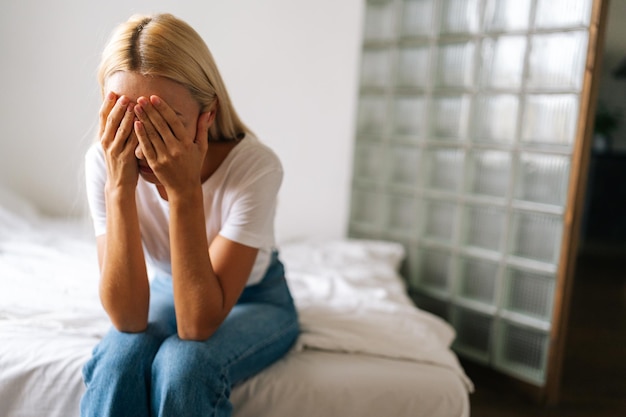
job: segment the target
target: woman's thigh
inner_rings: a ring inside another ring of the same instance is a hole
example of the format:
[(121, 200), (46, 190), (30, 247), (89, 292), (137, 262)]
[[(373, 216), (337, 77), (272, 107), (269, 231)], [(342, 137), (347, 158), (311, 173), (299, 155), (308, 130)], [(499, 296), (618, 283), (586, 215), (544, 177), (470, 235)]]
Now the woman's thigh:
[(247, 304), (236, 305), (222, 325), (211, 339), (211, 349), (214, 355), (219, 355), (224, 366), (228, 369), (231, 382), (233, 384), (252, 376), (271, 364), (287, 353), (295, 341), (299, 332), (298, 320), (294, 310), (263, 303), (245, 303)]
[(224, 377), (230, 386), (259, 372), (281, 357), (291, 348), (298, 334), (298, 324), (296, 316), (287, 310), (272, 305), (251, 303), (235, 306), (229, 315), (216, 332), (206, 341), (192, 341), (182, 340), (175, 335), (166, 339), (161, 346), (153, 364), (153, 371), (161, 381), (194, 381), (198, 382), (206, 380), (208, 384), (213, 384)]

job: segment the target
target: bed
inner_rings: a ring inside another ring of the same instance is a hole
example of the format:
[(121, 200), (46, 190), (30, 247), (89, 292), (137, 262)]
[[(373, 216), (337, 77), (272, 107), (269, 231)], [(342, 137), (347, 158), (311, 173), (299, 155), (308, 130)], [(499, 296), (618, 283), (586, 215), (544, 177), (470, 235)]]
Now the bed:
[[(440, 319), (413, 306), (397, 271), (404, 256), (402, 246), (392, 242), (345, 239), (330, 241), (303, 241), (280, 244), (280, 251), (300, 316), (302, 333), (293, 349), (282, 359), (256, 376), (234, 387), (231, 395), (235, 417), (353, 417), (375, 417), (469, 416), (469, 397), (473, 387), (450, 347), (454, 337), (453, 329)], [(41, 216), (33, 206), (5, 188), (0, 188), (0, 417), (76, 417), (83, 389), (81, 370), (93, 347), (110, 326), (98, 302), (95, 244), (88, 221), (52, 219)]]

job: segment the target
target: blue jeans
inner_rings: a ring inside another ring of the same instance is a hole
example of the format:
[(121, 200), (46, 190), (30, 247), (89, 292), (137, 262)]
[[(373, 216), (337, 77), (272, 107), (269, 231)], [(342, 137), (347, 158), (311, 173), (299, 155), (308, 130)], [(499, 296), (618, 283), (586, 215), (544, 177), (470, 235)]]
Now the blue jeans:
[(232, 415), (232, 406), (229, 399), (231, 387), (257, 373), (286, 354), (295, 341), (299, 331), (296, 311), (284, 277), (284, 269), (276, 253), (266, 274), (260, 283), (246, 287), (237, 303), (217, 331), (206, 341), (182, 340), (177, 336), (171, 277), (157, 277), (152, 281), (148, 329), (140, 333), (124, 333), (112, 328), (95, 348), (92, 357), (84, 366), (83, 373), (86, 390), (81, 402), (81, 416), (141, 417), (148, 416), (204, 417)]

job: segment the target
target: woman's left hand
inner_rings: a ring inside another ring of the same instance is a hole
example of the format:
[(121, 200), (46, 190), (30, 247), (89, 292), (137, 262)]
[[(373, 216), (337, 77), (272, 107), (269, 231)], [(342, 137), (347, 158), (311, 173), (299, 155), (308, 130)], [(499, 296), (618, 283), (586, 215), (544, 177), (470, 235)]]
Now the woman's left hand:
[(165, 101), (157, 96), (138, 98), (135, 113), (138, 119), (133, 126), (145, 159), (159, 181), (165, 188), (168, 193), (183, 192), (191, 187), (195, 187), (201, 183), (201, 173), (208, 146), (208, 130), (213, 117), (210, 112), (199, 114), (195, 130), (185, 127), (181, 119)]

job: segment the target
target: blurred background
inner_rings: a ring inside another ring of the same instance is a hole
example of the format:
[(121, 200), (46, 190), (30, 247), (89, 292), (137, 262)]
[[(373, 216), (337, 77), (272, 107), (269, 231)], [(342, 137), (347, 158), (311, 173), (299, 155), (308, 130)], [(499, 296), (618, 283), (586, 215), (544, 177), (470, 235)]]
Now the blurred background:
[(301, 237), (338, 237), (345, 234), (347, 219), (360, 46), (364, 3), (360, 0), (293, 1), (289, 0), (213, 0), (201, 1), (135, 0), (96, 2), (77, 0), (8, 0), (0, 3), (0, 118), (2, 125), (0, 136), (0, 181), (36, 203), (46, 215), (75, 216), (85, 214), (82, 170), (83, 154), (94, 138), (100, 95), (95, 75), (101, 51), (112, 29), (134, 13), (170, 12), (191, 24), (206, 41), (214, 56), (234, 103), (245, 123), (281, 157), (286, 172), (277, 215), (277, 237), (283, 241)]

